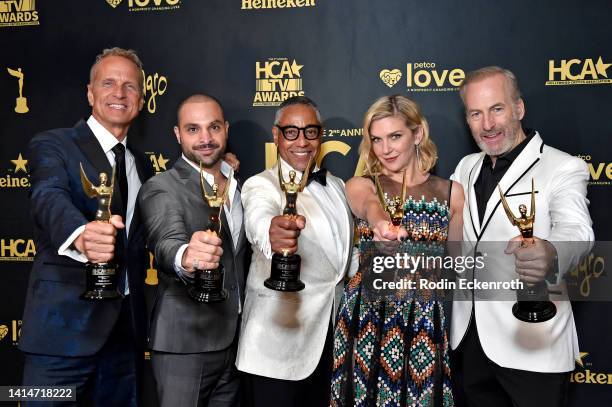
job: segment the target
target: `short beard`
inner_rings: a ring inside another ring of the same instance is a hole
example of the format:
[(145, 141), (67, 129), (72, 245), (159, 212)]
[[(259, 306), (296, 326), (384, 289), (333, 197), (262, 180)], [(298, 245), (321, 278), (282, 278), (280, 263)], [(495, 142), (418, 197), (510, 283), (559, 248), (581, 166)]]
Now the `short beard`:
[(225, 153), (225, 149), (223, 148), (218, 149), (213, 155), (208, 157), (204, 160), (202, 160), (192, 151), (183, 151), (183, 154), (191, 161), (197, 165), (201, 165), (203, 169), (209, 169), (215, 166), (223, 156)]

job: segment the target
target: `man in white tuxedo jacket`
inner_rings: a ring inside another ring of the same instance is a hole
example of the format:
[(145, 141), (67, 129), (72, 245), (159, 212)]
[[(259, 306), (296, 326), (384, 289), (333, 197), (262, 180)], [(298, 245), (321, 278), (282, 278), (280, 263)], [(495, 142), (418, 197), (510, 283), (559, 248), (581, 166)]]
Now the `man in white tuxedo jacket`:
[[(515, 77), (510, 71), (497, 67), (486, 67), (468, 74), (460, 89), (468, 124), (475, 140), (483, 152), (465, 156), (457, 166), (452, 178), (463, 184), (465, 195), (463, 240), (483, 245), (487, 242), (508, 242), (505, 253), (489, 259), (486, 272), (498, 273), (508, 280), (518, 278), (531, 283), (546, 281), (551, 292), (551, 298), (557, 309), (556, 316), (546, 322), (534, 323), (521, 322), (512, 315), (513, 301), (454, 301), (451, 328), (451, 346), (457, 350), (456, 358), (459, 381), (469, 407), (488, 406), (566, 406), (569, 374), (574, 368), (574, 360), (579, 355), (575, 324), (563, 277), (568, 268), (577, 262), (588, 243), (580, 247), (563, 242), (577, 241), (588, 242), (594, 240), (586, 195), (588, 176), (587, 166), (582, 160), (544, 144), (538, 132), (521, 128), (521, 121), (526, 110)], [(535, 207), (534, 244), (521, 248), (518, 229), (511, 224), (500, 202), (498, 183), (515, 214), (520, 203), (530, 207), (532, 178), (536, 189)], [(474, 278), (478, 278), (480, 271), (475, 271)]]
[[(258, 407), (327, 406), (329, 402), (332, 356), (333, 318), (342, 287), (342, 281), (351, 264), (352, 244), (352, 218), (346, 202), (343, 181), (321, 169), (316, 169), (310, 176), (308, 185), (297, 197), (297, 218), (291, 219), (282, 215), (286, 200), (279, 183), (277, 163), (274, 167), (250, 178), (243, 184), (242, 197), (246, 235), (252, 245), (253, 255), (247, 280), (246, 295), (236, 363), (239, 370), (247, 373), (244, 399)], [(320, 114), (315, 104), (307, 97), (297, 96), (283, 102), (276, 113), (273, 136), (280, 155), (284, 180), (289, 180), (289, 170), (296, 170), (296, 183), (300, 180), (311, 156), (316, 157), (320, 150), (322, 131)], [(301, 292), (281, 292), (266, 288), (263, 283), (270, 275), (272, 253), (281, 253), (284, 248), (301, 256), (300, 278), (306, 286)]]

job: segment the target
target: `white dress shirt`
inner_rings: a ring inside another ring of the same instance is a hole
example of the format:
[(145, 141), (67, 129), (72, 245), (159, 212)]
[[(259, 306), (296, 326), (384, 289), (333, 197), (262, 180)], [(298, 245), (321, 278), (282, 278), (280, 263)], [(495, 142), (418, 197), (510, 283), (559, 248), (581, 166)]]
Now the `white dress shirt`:
[[(127, 136), (121, 143), (126, 147), (125, 154), (126, 174), (128, 182), (128, 197), (126, 217), (124, 220), (126, 236), (129, 236), (129, 231), (136, 203), (137, 196), (141, 183), (136, 169), (134, 157), (127, 147)], [(112, 149), (119, 141), (91, 115), (87, 123), (105, 153), (111, 167), (115, 166), (115, 156)], [(84, 263), (88, 261), (85, 255), (74, 248), (73, 244), (76, 239), (86, 229), (84, 224), (74, 231), (64, 243), (60, 247), (58, 251), (59, 255), (67, 256), (77, 261)], [(125, 295), (129, 294), (128, 278), (126, 273)]]

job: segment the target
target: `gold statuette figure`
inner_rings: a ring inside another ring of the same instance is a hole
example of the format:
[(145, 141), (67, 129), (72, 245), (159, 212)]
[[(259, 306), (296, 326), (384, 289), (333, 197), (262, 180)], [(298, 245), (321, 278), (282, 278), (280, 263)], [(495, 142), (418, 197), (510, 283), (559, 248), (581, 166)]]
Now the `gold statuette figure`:
[(80, 177), (83, 189), (86, 195), (90, 198), (96, 198), (98, 201), (98, 210), (96, 211), (95, 220), (98, 221), (109, 222), (111, 215), (110, 209), (112, 198), (114, 185), (115, 173), (114, 167), (110, 186), (108, 183), (108, 179), (107, 174), (103, 172), (99, 174), (100, 185), (96, 186), (88, 179), (84, 171), (82, 164), (80, 164)]
[[(271, 276), (263, 282), (266, 287), (273, 290), (291, 292), (300, 291), (306, 286), (300, 279), (301, 257), (296, 253), (290, 253), (290, 249), (282, 249), (280, 253), (274, 253), (271, 262)], [(284, 192), (286, 199), (286, 204), (283, 210), (283, 215), (289, 217), (295, 217), (297, 213), (296, 205), (298, 193), (303, 191), (306, 186), (310, 171), (316, 157), (311, 156), (303, 173), (299, 183), (296, 182), (296, 171), (292, 170), (289, 171), (289, 181), (285, 180), (282, 174), (282, 165), (279, 153), (277, 151), (277, 163), (280, 188)]]
[[(224, 279), (224, 270), (223, 265), (219, 262), (219, 267), (212, 270), (204, 270), (196, 269), (194, 275), (194, 279), (187, 287), (187, 291), (190, 298), (196, 302), (201, 303), (212, 303), (224, 301), (228, 296), (228, 291), (223, 287)], [(206, 183), (202, 163), (200, 163), (200, 184), (202, 196), (209, 208), (208, 224), (206, 230), (212, 232), (217, 236), (221, 236), (221, 219), (220, 214), (228, 195), (229, 190), (233, 177), (233, 171), (231, 171), (227, 179), (224, 190), (220, 193), (218, 183), (212, 184), (212, 194), (208, 194), (206, 190)]]
[(382, 207), (390, 216), (391, 222), (394, 228), (399, 228), (402, 222), (404, 215), (404, 204), (406, 197), (406, 170), (403, 171), (401, 192), (399, 196), (394, 196), (388, 199), (387, 199), (380, 183), (378, 173), (375, 177), (375, 183), (378, 197)]
[[(517, 296), (518, 300), (513, 306), (512, 311), (514, 316), (521, 321), (533, 323), (542, 322), (552, 319), (556, 314), (556, 307), (549, 299), (548, 289), (545, 281), (541, 281), (537, 283), (524, 283), (524, 288), (517, 290)], [(528, 216), (526, 204), (520, 204), (519, 209), (520, 217), (515, 216), (508, 203), (498, 183), (498, 190), (500, 195), (500, 199), (506, 214), (512, 225), (517, 226), (522, 237), (521, 248), (525, 248), (534, 243), (533, 235), (535, 219), (535, 192), (534, 181), (532, 177), (531, 206)]]
[(518, 227), (520, 233), (523, 239), (522, 247), (533, 242), (533, 232), (535, 217), (535, 196), (534, 181), (532, 178), (531, 205), (529, 216), (527, 214), (527, 207), (523, 204), (519, 205), (519, 209), (520, 217), (516, 217), (510, 207), (498, 183), (498, 186), (501, 202), (508, 218), (513, 225)]
[[(103, 300), (120, 298), (121, 294), (117, 290), (118, 285), (117, 280), (117, 265), (113, 263), (94, 263), (88, 262), (85, 267), (86, 273), (86, 291), (80, 297), (89, 300)], [(109, 186), (107, 174), (103, 172), (99, 174), (100, 185), (96, 186), (88, 179), (81, 162), (80, 167), (80, 177), (83, 190), (86, 196), (97, 200), (97, 209), (94, 218), (95, 221), (108, 223), (111, 217), (111, 213), (110, 209), (112, 200), (115, 176), (115, 168), (113, 171)]]

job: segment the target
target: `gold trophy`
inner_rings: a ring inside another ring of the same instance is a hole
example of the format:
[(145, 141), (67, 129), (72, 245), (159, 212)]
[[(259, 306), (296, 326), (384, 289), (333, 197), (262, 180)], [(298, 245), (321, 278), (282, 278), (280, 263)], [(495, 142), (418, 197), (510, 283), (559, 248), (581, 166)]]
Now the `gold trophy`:
[[(283, 249), (281, 253), (274, 253), (272, 257), (271, 266), (271, 274), (269, 278), (264, 281), (265, 287), (278, 291), (293, 292), (302, 290), (306, 285), (299, 278), (301, 263), (301, 257), (295, 253), (290, 253), (288, 249)], [(295, 217), (297, 214), (296, 205), (298, 193), (303, 191), (306, 185), (310, 170), (314, 161), (314, 156), (311, 156), (305, 170), (299, 183), (295, 182), (296, 173), (293, 169), (289, 173), (289, 181), (287, 182), (282, 175), (281, 160), (277, 152), (277, 158), (278, 176), (281, 189), (285, 194), (286, 200), (286, 205), (283, 211), (283, 215), (289, 217)]]
[(400, 227), (404, 216), (404, 204), (406, 197), (406, 170), (403, 171), (401, 195), (397, 196), (394, 196), (389, 199), (385, 199), (385, 194), (379, 180), (378, 174), (374, 177), (378, 197), (382, 207), (390, 216), (392, 226), (397, 229)]
[[(547, 285), (545, 281), (541, 281), (537, 283), (524, 283), (524, 288), (517, 290), (517, 301), (513, 306), (512, 311), (514, 316), (521, 321), (533, 323), (548, 321), (556, 315), (556, 307), (549, 299)], [(531, 206), (528, 216), (526, 204), (519, 205), (519, 210), (520, 216), (516, 217), (509, 206), (499, 184), (498, 188), (502, 204), (510, 222), (519, 229), (522, 239), (520, 246), (527, 247), (534, 243), (533, 234), (535, 218), (535, 194), (534, 181), (532, 177)]]
[[(111, 262), (105, 263), (95, 263), (87, 262), (85, 267), (86, 275), (86, 291), (82, 294), (80, 298), (90, 300), (103, 300), (119, 298), (123, 296), (117, 291), (117, 264)], [(110, 208), (112, 199), (115, 176), (115, 172), (114, 167), (110, 185), (108, 185), (108, 179), (107, 174), (103, 172), (99, 174), (100, 185), (96, 186), (87, 178), (81, 162), (80, 167), (80, 177), (82, 186), (85, 193), (89, 198), (97, 198), (98, 206), (94, 219), (95, 221), (108, 223), (111, 216)]]
[(24, 75), (22, 72), (21, 68), (17, 68), (17, 70), (12, 70), (14, 69), (7, 68), (7, 70), (10, 75), (18, 78), (19, 91), (19, 95), (16, 100), (15, 112), (23, 114), (29, 111), (27, 104), (27, 99), (23, 95), (23, 83)]
[[(219, 261), (219, 267), (215, 269), (202, 270), (198, 269), (195, 270), (193, 281), (187, 287), (187, 291), (190, 298), (196, 302), (201, 303), (214, 303), (226, 300), (228, 296), (228, 292), (224, 287), (224, 269), (222, 263)], [(220, 213), (227, 198), (229, 189), (233, 176), (233, 170), (228, 177), (223, 192), (219, 194), (219, 187), (216, 183), (212, 185), (212, 194), (208, 194), (205, 187), (206, 183), (202, 166), (200, 162), (200, 180), (201, 192), (204, 200), (209, 207), (209, 214), (207, 230), (217, 236), (221, 236), (221, 220)]]

